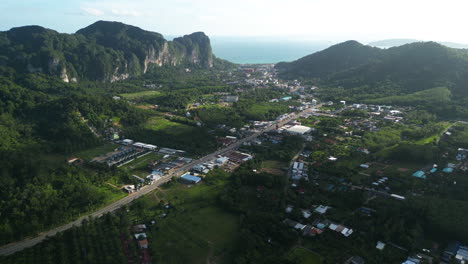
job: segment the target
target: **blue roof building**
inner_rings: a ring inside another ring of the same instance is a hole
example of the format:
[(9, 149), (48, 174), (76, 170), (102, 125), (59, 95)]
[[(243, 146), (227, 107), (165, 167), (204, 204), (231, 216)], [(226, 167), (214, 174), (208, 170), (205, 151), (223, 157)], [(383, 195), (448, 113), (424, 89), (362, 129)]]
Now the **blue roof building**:
[(444, 168), (442, 171), (446, 173), (452, 173), (453, 172), (453, 168)]
[(182, 176), (181, 175), (180, 179), (182, 182), (190, 184), (196, 184), (200, 182), (202, 178), (198, 177), (188, 174), (186, 174)]
[(415, 172), (412, 176), (419, 178), (426, 179), (425, 173), (423, 171), (419, 170), (420, 171)]

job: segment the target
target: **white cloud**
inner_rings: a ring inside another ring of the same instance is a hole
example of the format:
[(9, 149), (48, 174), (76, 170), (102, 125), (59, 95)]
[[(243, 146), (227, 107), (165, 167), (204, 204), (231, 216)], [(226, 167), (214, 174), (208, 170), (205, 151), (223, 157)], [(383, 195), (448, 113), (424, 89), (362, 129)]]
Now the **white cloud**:
[(81, 7), (81, 10), (85, 13), (89, 15), (97, 16), (101, 16), (104, 15), (104, 12), (98, 9), (90, 7)]

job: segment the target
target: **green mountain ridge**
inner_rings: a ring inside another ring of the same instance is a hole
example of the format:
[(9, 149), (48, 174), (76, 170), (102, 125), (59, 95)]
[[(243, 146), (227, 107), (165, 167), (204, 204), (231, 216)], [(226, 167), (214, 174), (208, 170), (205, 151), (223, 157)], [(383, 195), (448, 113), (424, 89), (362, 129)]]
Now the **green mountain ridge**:
[(352, 67), (365, 64), (380, 57), (382, 53), (381, 49), (363, 45), (357, 41), (351, 40), (330, 47), (324, 50), (304, 57), (290, 63), (282, 62), (277, 64), (276, 67), (280, 72), (284, 78), (296, 78), (300, 77), (307, 78), (318, 78), (340, 71), (346, 70)]
[(28, 73), (36, 72), (59, 77), (66, 82), (76, 82), (80, 80), (117, 81), (144, 74), (152, 64), (160, 66), (187, 66), (208, 68), (212, 67), (215, 59), (211, 47), (209, 38), (202, 32), (198, 32), (169, 41), (165, 40), (161, 34), (143, 30), (137, 27), (117, 22), (99, 21), (89, 26), (79, 30), (74, 34), (65, 34), (38, 26), (29, 26), (13, 28), (8, 31), (0, 32), (0, 66), (13, 67), (17, 72)]
[(454, 96), (468, 96), (468, 50), (449, 48), (434, 42), (418, 42), (387, 49), (379, 49), (352, 42), (346, 42), (331, 47), (325, 50), (305, 57), (290, 63), (281, 63), (276, 66), (281, 77), (289, 79), (303, 79), (307, 80), (314, 79), (323, 86), (330, 87), (339, 87), (345, 90), (359, 89), (360, 94), (375, 94), (379, 96), (385, 96), (402, 95), (436, 87), (448, 87)]

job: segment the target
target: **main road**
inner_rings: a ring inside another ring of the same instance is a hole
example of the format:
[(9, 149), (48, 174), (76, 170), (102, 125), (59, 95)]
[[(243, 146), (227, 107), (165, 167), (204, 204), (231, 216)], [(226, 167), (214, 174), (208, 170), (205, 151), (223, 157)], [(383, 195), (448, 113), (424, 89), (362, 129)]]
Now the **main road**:
[(76, 219), (76, 220), (42, 233), (33, 238), (27, 238), (23, 240), (5, 245), (0, 248), (0, 255), (10, 255), (25, 249), (36, 245), (49, 237), (51, 237), (60, 232), (62, 232), (75, 226), (80, 226), (85, 219), (102, 217), (104, 214), (112, 212), (154, 190), (159, 186), (171, 180), (175, 176), (179, 176), (196, 164), (206, 162), (215, 159), (217, 156), (236, 149), (244, 143), (253, 140), (262, 134), (262, 133), (276, 129), (276, 126), (282, 126), (302, 114), (311, 111), (307, 109), (302, 112), (297, 114), (291, 114), (283, 120), (266, 128), (236, 142), (224, 148), (185, 165), (180, 167), (171, 173), (165, 175), (151, 185), (147, 185), (143, 187), (138, 191), (106, 206), (94, 212)]

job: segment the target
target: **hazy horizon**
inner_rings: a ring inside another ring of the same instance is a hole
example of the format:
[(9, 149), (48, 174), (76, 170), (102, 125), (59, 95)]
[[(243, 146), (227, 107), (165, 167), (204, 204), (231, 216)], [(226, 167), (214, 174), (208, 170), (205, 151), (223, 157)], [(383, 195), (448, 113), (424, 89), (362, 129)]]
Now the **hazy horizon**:
[(278, 0), (244, 0), (230, 1), (200, 0), (196, 1), (186, 0), (174, 0), (169, 2), (160, 0), (114, 0), (90, 1), (74, 0), (66, 1), (50, 0), (46, 1), (32, 0), (15, 1), (5, 0), (0, 3), (0, 9), (4, 11), (0, 19), (0, 30), (7, 30), (13, 27), (29, 25), (39, 25), (66, 33), (72, 33), (99, 20), (118, 21), (140, 27), (146, 30), (158, 32), (164, 35), (182, 35), (201, 30), (211, 37), (247, 37), (299, 39), (311, 41), (324, 40), (336, 42), (353, 39), (364, 43), (385, 39), (401, 38), (468, 43), (468, 36), (461, 34), (467, 21), (464, 11), (468, 4), (460, 0), (450, 0), (441, 5), (439, 1), (409, 1), (397, 0), (392, 2), (364, 0), (353, 1), (335, 0), (292, 0), (287, 2)]

